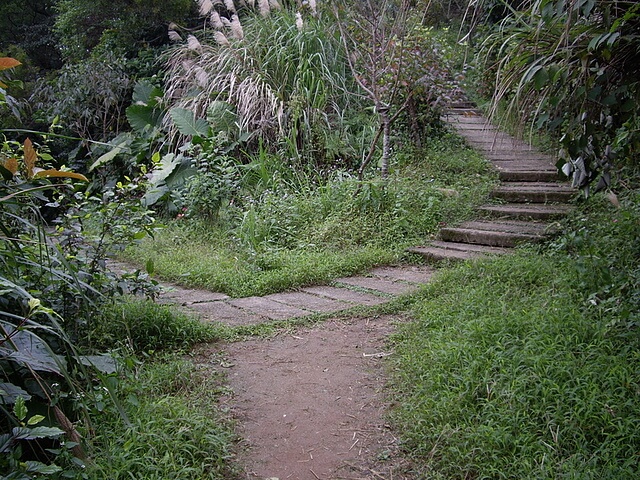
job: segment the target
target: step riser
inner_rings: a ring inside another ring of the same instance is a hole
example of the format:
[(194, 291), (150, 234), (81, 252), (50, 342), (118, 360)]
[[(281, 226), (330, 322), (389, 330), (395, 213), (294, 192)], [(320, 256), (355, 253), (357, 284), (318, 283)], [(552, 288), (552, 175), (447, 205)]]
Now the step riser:
[(499, 171), (499, 180), (506, 182), (551, 182), (559, 180), (559, 176), (557, 172), (553, 171)]
[(574, 194), (570, 192), (539, 192), (499, 191), (490, 192), (490, 197), (493, 198), (503, 200), (512, 203), (566, 203), (572, 200)]
[(515, 233), (478, 231), (478, 232), (461, 231), (446, 229), (440, 230), (440, 238), (445, 241), (449, 241), (501, 247), (512, 248), (520, 244), (525, 243), (538, 242), (542, 241), (543, 237)]
[(513, 211), (515, 212), (492, 210), (488, 208), (478, 210), (485, 218), (500, 219), (521, 220), (528, 221), (526, 220), (547, 221), (555, 220), (565, 216), (567, 214), (563, 213), (535, 212), (536, 211), (528, 212), (523, 212)]

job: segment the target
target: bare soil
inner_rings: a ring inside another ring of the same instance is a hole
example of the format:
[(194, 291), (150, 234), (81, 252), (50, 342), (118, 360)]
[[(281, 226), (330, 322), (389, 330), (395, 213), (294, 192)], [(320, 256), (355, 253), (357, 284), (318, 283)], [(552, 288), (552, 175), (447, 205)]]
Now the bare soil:
[(385, 380), (384, 359), (392, 353), (385, 341), (402, 317), (394, 316), (381, 316), (373, 318), (334, 319), (312, 327), (285, 332), (268, 339), (256, 339), (224, 345), (208, 345), (200, 353), (203, 362), (208, 358), (226, 372), (231, 393), (223, 402), (235, 419), (240, 440), (236, 450), (237, 460), (244, 470), (244, 479), (310, 480), (371, 479), (408, 480), (412, 478), (409, 463), (399, 455), (398, 440), (387, 423), (385, 415), (390, 406), (384, 392)]

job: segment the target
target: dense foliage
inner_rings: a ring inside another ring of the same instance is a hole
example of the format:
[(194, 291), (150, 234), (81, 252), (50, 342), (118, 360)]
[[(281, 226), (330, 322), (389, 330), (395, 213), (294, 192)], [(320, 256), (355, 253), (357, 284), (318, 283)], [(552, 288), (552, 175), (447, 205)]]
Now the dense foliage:
[(640, 143), (637, 105), (640, 98), (639, 77), (639, 59), (640, 5), (636, 2), (574, 0), (569, 2), (546, 0), (521, 2), (506, 12), (506, 16), (483, 41), (483, 60), (489, 75), (494, 75), (495, 90), (489, 92), (495, 105), (508, 101), (511, 111), (524, 122), (531, 122), (533, 128), (543, 128), (562, 144), (563, 171), (573, 179), (573, 184), (588, 193), (590, 184), (595, 181), (596, 192), (611, 185), (611, 171), (627, 166), (637, 169)]

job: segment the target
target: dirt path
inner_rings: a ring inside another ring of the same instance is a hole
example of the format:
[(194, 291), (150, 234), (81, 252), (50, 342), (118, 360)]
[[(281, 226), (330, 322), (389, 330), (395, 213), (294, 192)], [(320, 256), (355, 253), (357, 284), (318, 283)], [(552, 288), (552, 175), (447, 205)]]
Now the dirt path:
[[(246, 479), (336, 480), (341, 479), (409, 479), (407, 465), (397, 454), (397, 440), (386, 423), (385, 414), (388, 407), (383, 388), (385, 383), (384, 358), (391, 354), (385, 341), (401, 317), (383, 316), (374, 318), (342, 319), (330, 320), (314, 327), (279, 334), (275, 338), (244, 341), (223, 346), (225, 368), (232, 393), (225, 401), (237, 422), (239, 435), (243, 440), (237, 451), (239, 464), (244, 466)], [(200, 352), (202, 360), (220, 358), (221, 346), (209, 346)]]

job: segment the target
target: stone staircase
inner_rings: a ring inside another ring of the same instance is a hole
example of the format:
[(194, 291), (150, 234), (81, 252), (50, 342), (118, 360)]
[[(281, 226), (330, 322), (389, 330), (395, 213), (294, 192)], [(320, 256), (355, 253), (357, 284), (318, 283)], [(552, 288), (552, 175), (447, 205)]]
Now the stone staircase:
[(479, 219), (465, 222), (456, 227), (448, 227), (441, 229), (436, 240), (427, 245), (410, 248), (409, 251), (423, 256), (429, 260), (436, 261), (449, 259), (466, 260), (482, 256), (508, 253), (516, 245), (526, 242), (540, 242), (553, 232), (553, 221), (567, 214), (571, 208), (569, 203), (577, 192), (560, 179), (552, 157), (538, 151), (529, 144), (498, 130), (471, 104), (463, 103), (451, 107), (445, 114), (444, 119), (474, 148), (483, 154), (494, 166), (498, 172), (501, 183), (489, 194), (494, 203), (478, 207)]

